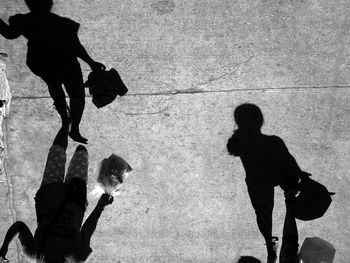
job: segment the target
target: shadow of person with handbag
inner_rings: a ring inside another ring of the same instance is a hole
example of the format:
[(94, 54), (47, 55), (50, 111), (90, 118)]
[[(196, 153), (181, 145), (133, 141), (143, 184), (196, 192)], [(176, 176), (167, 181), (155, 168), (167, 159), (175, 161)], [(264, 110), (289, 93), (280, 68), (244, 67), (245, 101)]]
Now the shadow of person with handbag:
[(278, 237), (272, 236), (272, 217), (274, 202), (274, 187), (279, 186), (286, 192), (292, 191), (296, 194), (295, 189), (298, 189), (298, 184), (300, 179), (306, 176), (299, 167), (294, 158), (289, 152), (282, 139), (277, 136), (271, 135), (266, 135), (261, 132), (261, 128), (264, 122), (263, 115), (258, 106), (248, 103), (238, 105), (234, 112), (234, 118), (238, 127), (228, 141), (227, 146), (228, 151), (231, 155), (240, 157), (246, 173), (245, 179), (252, 205), (255, 211), (258, 227), (266, 242), (267, 254), (267, 262), (270, 263), (276, 262), (277, 258)]
[(88, 54), (78, 38), (78, 32), (80, 25), (74, 21), (57, 15), (51, 12), (53, 4), (53, 0), (24, 0), (31, 12), (24, 14), (17, 14), (9, 18), (9, 25), (0, 19), (0, 32), (6, 39), (14, 39), (22, 35), (28, 40), (27, 45), (27, 64), (31, 71), (38, 76), (47, 84), (50, 95), (54, 101), (54, 105), (63, 120), (67, 119), (67, 107), (63, 85), (71, 101), (69, 102), (72, 125), (69, 135), (74, 141), (86, 144), (88, 140), (80, 134), (79, 126), (83, 113), (85, 105), (85, 93), (82, 73), (78, 59), (79, 57), (91, 67), (92, 71), (104, 70), (106, 66), (93, 60)]

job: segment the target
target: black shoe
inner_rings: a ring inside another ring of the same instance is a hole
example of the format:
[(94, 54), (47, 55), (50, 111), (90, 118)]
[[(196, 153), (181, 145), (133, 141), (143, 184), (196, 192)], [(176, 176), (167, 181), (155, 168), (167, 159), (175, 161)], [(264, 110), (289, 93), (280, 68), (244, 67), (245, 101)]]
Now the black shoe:
[(289, 244), (285, 244), (281, 249), (279, 257), (279, 262), (282, 263), (299, 263), (300, 261), (298, 254), (298, 246), (296, 246)]

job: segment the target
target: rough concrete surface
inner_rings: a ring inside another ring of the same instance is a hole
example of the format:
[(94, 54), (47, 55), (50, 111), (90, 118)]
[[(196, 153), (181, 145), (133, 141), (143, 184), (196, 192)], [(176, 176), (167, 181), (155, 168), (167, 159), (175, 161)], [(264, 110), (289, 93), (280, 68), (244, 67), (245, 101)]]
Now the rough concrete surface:
[[(140, 1), (132, 0), (56, 0), (53, 11), (81, 23), (80, 38), (93, 58), (117, 69), (128, 87), (129, 93), (103, 109), (97, 110), (88, 98), (82, 124), (82, 133), (89, 139), (90, 165), (89, 191), (94, 185), (93, 169), (98, 161), (114, 152), (125, 158), (134, 169), (116, 202), (103, 213), (92, 240), (92, 262), (236, 262), (240, 256), (247, 255), (266, 261), (264, 242), (258, 230), (244, 181), (244, 171), (240, 160), (227, 156), (226, 143), (234, 127), (232, 112), (238, 104), (249, 101), (256, 104), (261, 108), (265, 118), (264, 133), (280, 135), (303, 169), (336, 193), (334, 200), (325, 216), (312, 222), (298, 222), (301, 244), (306, 237), (318, 236), (333, 244), (337, 251), (333, 263), (348, 263), (350, 256), (350, 175), (350, 78), (349, 1), (303, 0), (276, 1), (268, 0), (255, 1), (169, 0)], [(36, 222), (33, 197), (39, 186), (49, 147), (59, 127), (59, 121), (44, 83), (32, 74), (25, 64), (26, 40), (22, 38), (10, 41), (0, 37), (0, 51), (8, 53), (6, 73), (12, 93), (11, 111), (3, 125), (6, 144), (5, 157), (5, 173), (0, 174), (1, 215), (0, 236), (4, 235), (12, 222), (22, 219), (34, 231)], [(281, 238), (284, 215), (283, 193), (276, 188), (274, 216), (274, 233)], [(0, 2), (0, 17), (5, 20), (14, 13), (28, 12), (22, 0)], [(9, 252), (10, 262), (21, 262), (20, 248), (13, 242)], [(68, 152), (69, 160), (77, 144), (70, 141)], [(87, 216), (97, 202), (91, 199)], [(84, 76), (89, 72), (88, 66), (83, 65)]]

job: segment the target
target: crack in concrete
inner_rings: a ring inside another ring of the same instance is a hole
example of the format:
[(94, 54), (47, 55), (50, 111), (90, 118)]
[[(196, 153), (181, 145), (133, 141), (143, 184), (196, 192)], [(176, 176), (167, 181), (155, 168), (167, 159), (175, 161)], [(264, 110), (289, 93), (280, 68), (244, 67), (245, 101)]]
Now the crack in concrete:
[[(169, 96), (181, 94), (185, 94), (208, 93), (220, 93), (243, 92), (262, 92), (271, 91), (275, 92), (282, 91), (291, 91), (310, 90), (314, 90), (337, 89), (350, 89), (350, 85), (337, 85), (333, 86), (290, 86), (275, 88), (256, 88), (242, 89), (236, 88), (238, 89), (211, 90), (207, 90), (195, 88), (191, 88), (182, 90), (170, 90), (161, 92), (143, 93), (144, 92), (136, 93), (132, 93), (124, 95), (123, 97), (150, 96)], [(51, 96), (13, 96), (11, 100), (23, 100), (27, 99), (31, 100), (40, 99), (51, 99)], [(92, 96), (86, 95), (87, 99)]]
[(158, 111), (152, 112), (146, 112), (136, 113), (132, 113), (120, 111), (118, 112), (125, 114), (127, 116), (132, 116), (147, 115), (154, 115), (163, 114), (167, 109), (168, 111), (169, 106), (166, 106), (166, 107)]
[(208, 84), (223, 78), (229, 75), (231, 75), (235, 73), (239, 68), (241, 66), (248, 63), (250, 60), (254, 58), (254, 56), (251, 56), (246, 60), (235, 64), (235, 66), (231, 67), (230, 71), (220, 75), (216, 77), (209, 78), (209, 80), (204, 82), (197, 83), (196, 85), (200, 85), (200, 86)]

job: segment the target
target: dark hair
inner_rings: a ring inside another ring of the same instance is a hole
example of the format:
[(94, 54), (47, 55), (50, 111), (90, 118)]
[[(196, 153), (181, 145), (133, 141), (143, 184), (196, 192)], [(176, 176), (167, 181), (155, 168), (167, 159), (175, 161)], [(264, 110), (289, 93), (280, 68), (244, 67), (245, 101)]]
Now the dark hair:
[(101, 165), (98, 177), (98, 180), (103, 180), (104, 176), (108, 176), (114, 171), (118, 172), (116, 175), (119, 182), (123, 184), (123, 173), (125, 172), (129, 172), (133, 170), (130, 166), (125, 160), (118, 156), (114, 154), (113, 154), (107, 158), (104, 158)]
[(33, 12), (50, 12), (51, 9), (53, 5), (53, 0), (25, 0), (25, 2), (30, 10)]
[(235, 121), (240, 129), (260, 130), (264, 122), (263, 115), (259, 107), (254, 104), (249, 103), (245, 103), (240, 105), (235, 109), (234, 113), (234, 117)]

